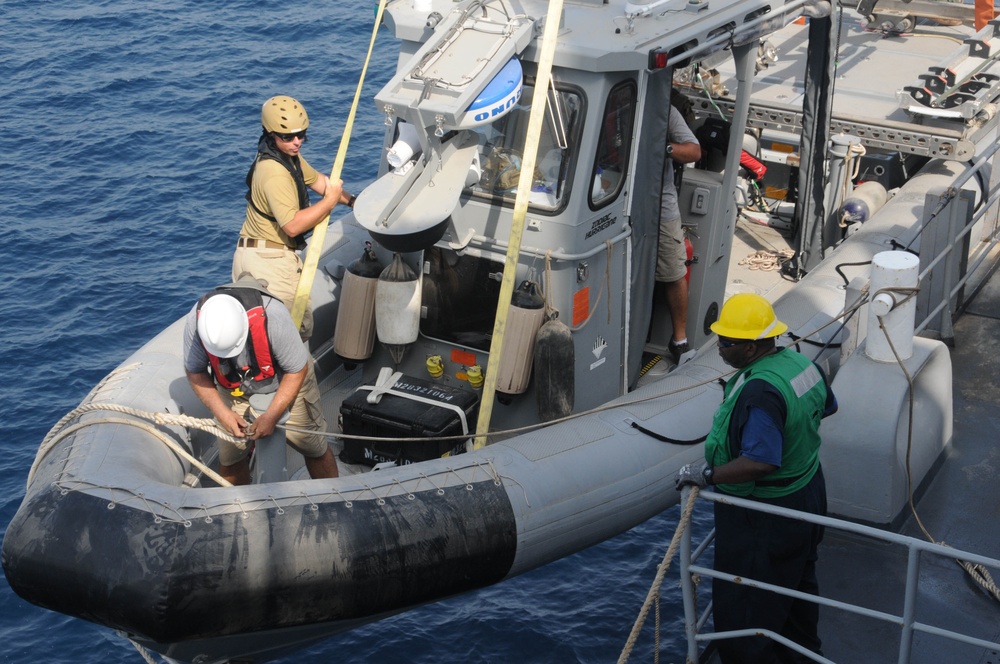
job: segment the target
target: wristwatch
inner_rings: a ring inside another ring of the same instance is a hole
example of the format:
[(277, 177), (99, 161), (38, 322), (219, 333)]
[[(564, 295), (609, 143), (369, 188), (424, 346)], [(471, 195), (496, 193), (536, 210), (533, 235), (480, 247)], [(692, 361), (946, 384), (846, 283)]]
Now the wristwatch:
[(670, 142), (668, 142), (665, 152), (667, 156), (671, 156), (673, 151), (673, 144)]
[(707, 485), (713, 485), (714, 468), (710, 466), (706, 466), (702, 472), (703, 477)]
[(347, 206), (351, 208), (355, 208), (354, 207), (357, 197), (356, 195), (351, 195), (347, 203)]

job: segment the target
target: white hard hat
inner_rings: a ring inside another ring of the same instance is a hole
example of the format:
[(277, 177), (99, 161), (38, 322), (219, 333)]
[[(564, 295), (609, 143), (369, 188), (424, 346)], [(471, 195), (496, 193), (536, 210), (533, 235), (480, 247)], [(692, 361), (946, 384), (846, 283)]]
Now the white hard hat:
[(225, 294), (212, 295), (204, 304), (199, 311), (197, 326), (199, 336), (207, 351), (216, 357), (227, 358), (236, 356), (243, 350), (248, 334), (249, 323), (246, 311), (236, 298)]

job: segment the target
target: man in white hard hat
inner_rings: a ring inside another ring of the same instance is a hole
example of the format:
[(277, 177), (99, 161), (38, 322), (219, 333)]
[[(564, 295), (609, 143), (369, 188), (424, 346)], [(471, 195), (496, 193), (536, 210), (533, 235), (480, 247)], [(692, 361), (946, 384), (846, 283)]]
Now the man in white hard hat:
[[(240, 281), (211, 290), (193, 307), (186, 320), (183, 355), (186, 374), (193, 390), (224, 428), (236, 437), (254, 441), (271, 434), (281, 416), (291, 407), (288, 426), (318, 432), (326, 429), (318, 388), (310, 359), (285, 305), (261, 287), (256, 280), (244, 277)], [(338, 476), (337, 464), (326, 439), (321, 433), (310, 434), (288, 430), (287, 443), (303, 454), (310, 477), (316, 479)], [(219, 439), (220, 476), (234, 484), (250, 484), (249, 448)], [(249, 424), (244, 417), (249, 409), (248, 397), (256, 393), (275, 393), (270, 405)]]
[[(248, 273), (267, 284), (270, 291), (291, 309), (303, 263), (295, 250), (305, 248), (304, 236), (329, 215), (338, 202), (353, 207), (355, 197), (343, 191), (341, 180), (333, 182), (312, 167), (300, 153), (306, 140), (309, 118), (302, 104), (292, 97), (280, 95), (268, 99), (262, 106), (261, 120), (263, 131), (258, 143), (257, 154), (245, 180), (248, 188), (246, 214), (233, 260), (232, 277), (235, 281), (241, 274)], [(312, 311), (308, 306), (302, 319), (300, 332), (303, 339), (308, 339), (312, 332)], [(309, 189), (323, 197), (315, 203), (310, 205)]]

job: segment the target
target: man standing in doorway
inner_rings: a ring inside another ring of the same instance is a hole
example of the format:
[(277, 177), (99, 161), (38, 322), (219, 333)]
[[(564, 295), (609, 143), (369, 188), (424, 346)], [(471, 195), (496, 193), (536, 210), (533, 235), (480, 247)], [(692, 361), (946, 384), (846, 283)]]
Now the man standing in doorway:
[(700, 160), (702, 153), (699, 142), (676, 107), (671, 104), (668, 122), (668, 140), (663, 170), (657, 264), (655, 275), (656, 281), (662, 283), (672, 324), (672, 337), (668, 345), (668, 349), (675, 362), (679, 362), (681, 355), (689, 350), (686, 331), (688, 302), (687, 265), (687, 254), (678, 201), (678, 194), (674, 179), (674, 160), (682, 165)]

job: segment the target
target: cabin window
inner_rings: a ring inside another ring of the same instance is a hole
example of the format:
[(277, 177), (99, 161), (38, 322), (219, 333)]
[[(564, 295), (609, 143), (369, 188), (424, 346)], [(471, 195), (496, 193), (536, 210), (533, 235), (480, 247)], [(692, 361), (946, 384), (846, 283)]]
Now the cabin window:
[[(537, 155), (529, 206), (535, 210), (555, 211), (561, 208), (567, 198), (570, 168), (576, 148), (583, 102), (580, 95), (572, 91), (550, 89)], [(533, 87), (527, 84), (523, 86), (520, 102), (509, 112), (491, 123), (473, 129), (479, 136), (480, 149), (475, 167), (480, 171), (479, 179), (466, 188), (478, 197), (501, 198), (513, 204), (517, 191), (522, 155), (531, 107)]]
[(596, 157), (591, 179), (591, 207), (595, 209), (613, 200), (621, 189), (624, 183), (631, 146), (637, 94), (636, 84), (632, 81), (626, 81), (617, 85), (611, 90), (605, 107)]
[(422, 290), (422, 303), (425, 313), (421, 323), (421, 330), (426, 336), (485, 351), (489, 351), (504, 267), (502, 262), (466, 255), (461, 256), (449, 249), (433, 247), (424, 252), (424, 275)]

